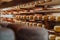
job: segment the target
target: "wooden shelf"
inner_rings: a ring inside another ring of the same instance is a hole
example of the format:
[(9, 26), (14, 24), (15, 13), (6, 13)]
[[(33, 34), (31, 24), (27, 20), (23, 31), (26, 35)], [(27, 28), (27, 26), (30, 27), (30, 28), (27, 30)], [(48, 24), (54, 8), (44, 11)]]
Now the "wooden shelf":
[(60, 9), (56, 9), (54, 10), (45, 10), (35, 11), (35, 12), (39, 13), (43, 12), (41, 13), (60, 13)]
[(14, 14), (15, 15), (32, 15), (36, 12), (28, 12), (24, 13)]
[(40, 6), (42, 5), (53, 6), (60, 5), (60, 0), (54, 0), (50, 2), (46, 2), (42, 4), (36, 4)]

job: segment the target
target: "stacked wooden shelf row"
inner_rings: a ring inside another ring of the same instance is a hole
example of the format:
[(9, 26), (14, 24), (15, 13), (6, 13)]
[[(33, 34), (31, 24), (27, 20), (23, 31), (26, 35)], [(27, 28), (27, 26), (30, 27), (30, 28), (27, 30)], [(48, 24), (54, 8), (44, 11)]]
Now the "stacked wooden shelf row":
[(27, 20), (39, 21), (54, 21), (59, 22), (60, 20), (60, 16), (56, 16), (50, 15), (51, 16), (39, 14), (34, 14), (36, 15), (16, 15), (15, 19), (16, 17), (16, 19)]
[[(60, 8), (56, 8), (56, 9), (55, 8), (51, 8), (49, 6), (46, 5), (35, 5), (35, 7), (32, 8), (22, 8), (18, 10), (7, 10), (7, 11), (2, 12), (5, 15), (5, 14), (12, 14), (14, 16), (14, 18), (10, 18), (11, 20), (6, 20), (6, 21), (10, 21), (10, 22), (23, 23), (26, 24), (27, 26), (30, 26), (30, 27), (45, 27), (47, 30), (51, 30), (49, 31), (49, 40), (58, 40), (58, 39), (60, 40), (59, 38), (60, 38), (60, 36), (57, 38), (57, 36), (60, 31), (57, 32), (56, 30), (60, 28), (60, 26), (58, 28), (55, 26), (57, 23), (60, 23), (60, 16), (53, 16), (53, 15), (48, 15), (53, 13), (57, 13), (57, 14), (60, 13)], [(54, 31), (50, 33), (50, 31)], [(6, 19), (9, 19), (9, 18), (6, 18)], [(52, 37), (51, 37), (51, 34), (52, 34)], [(11, 21), (12, 19), (13, 21)], [(5, 19), (2, 19), (5, 20)], [(60, 25), (60, 24), (59, 24)], [(52, 37), (53, 37), (53, 38)]]
[(49, 40), (60, 40), (60, 26), (59, 25), (57, 25), (53, 27), (55, 28), (53, 30), (55, 31), (49, 35)]
[(30, 11), (30, 8), (28, 12), (28, 10), (15, 10), (3, 11), (0, 13), (5, 14), (11, 14), (15, 15), (26, 14), (36, 14), (40, 13), (38, 14), (43, 13), (60, 13), (60, 9), (48, 8), (46, 10), (40, 9), (41, 10), (37, 9), (34, 9), (36, 10), (32, 9)]

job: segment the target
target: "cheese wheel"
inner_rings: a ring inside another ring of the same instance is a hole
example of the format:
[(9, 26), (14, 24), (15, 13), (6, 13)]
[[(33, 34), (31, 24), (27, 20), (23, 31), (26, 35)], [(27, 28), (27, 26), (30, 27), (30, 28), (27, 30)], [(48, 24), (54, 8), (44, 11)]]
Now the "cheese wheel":
[(26, 16), (26, 19), (29, 19), (29, 16)]
[(60, 40), (60, 36), (58, 36), (54, 39), (56, 40)]
[(49, 36), (49, 40), (55, 40), (56, 35), (50, 34)]
[(21, 17), (18, 15), (16, 15), (16, 19), (19, 19)]
[(48, 21), (46, 20), (48, 20), (48, 16), (44, 16), (44, 20)]
[(33, 23), (33, 27), (34, 25), (36, 28), (37, 24), (38, 23)]
[(50, 21), (55, 21), (55, 16), (50, 16)]
[(31, 22), (30, 21), (29, 26), (32, 27), (33, 23)]
[(26, 22), (26, 25), (29, 26), (29, 22)]
[(29, 18), (31, 21), (33, 19), (33, 15), (30, 15)]
[(21, 16), (20, 14), (20, 18), (21, 20)]
[(37, 20), (42, 20), (42, 16), (37, 16)]
[(21, 20), (23, 17), (24, 16), (20, 16)]
[(33, 16), (33, 20), (36, 20), (37, 18), (37, 16)]
[(60, 32), (60, 26), (54, 26), (54, 31), (59, 32)]
[(42, 27), (42, 23), (38, 23), (37, 26), (38, 27)]
[(26, 19), (26, 16), (24, 14), (23, 19)]
[(21, 22), (24, 24), (26, 24), (26, 22)]
[(57, 19), (57, 21), (60, 21), (60, 15)]

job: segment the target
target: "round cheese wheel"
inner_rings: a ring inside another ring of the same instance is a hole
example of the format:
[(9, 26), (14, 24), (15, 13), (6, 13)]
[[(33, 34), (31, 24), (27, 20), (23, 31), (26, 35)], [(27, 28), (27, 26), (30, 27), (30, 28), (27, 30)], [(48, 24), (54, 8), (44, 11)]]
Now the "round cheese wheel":
[(29, 26), (29, 22), (26, 22), (26, 25)]
[(48, 16), (44, 16), (44, 20), (48, 20)]
[(55, 40), (56, 35), (50, 34), (49, 36), (49, 40)]
[(55, 16), (50, 16), (50, 21), (55, 21)]
[(58, 36), (54, 39), (56, 40), (60, 40), (60, 36)]
[(29, 16), (26, 16), (26, 19), (29, 19)]
[(38, 23), (37, 26), (38, 27), (42, 27), (42, 23)]
[(24, 14), (23, 19), (26, 19), (26, 15), (25, 16)]
[(57, 19), (57, 21), (60, 21), (60, 15)]
[(30, 21), (29, 26), (32, 27), (33, 23), (31, 22)]
[(37, 26), (37, 23), (33, 23), (33, 26)]
[(37, 16), (33, 16), (33, 20), (36, 20), (37, 18)]
[(60, 26), (54, 26), (54, 31), (59, 32), (60, 32)]
[(29, 18), (31, 21), (33, 19), (33, 15), (30, 15)]

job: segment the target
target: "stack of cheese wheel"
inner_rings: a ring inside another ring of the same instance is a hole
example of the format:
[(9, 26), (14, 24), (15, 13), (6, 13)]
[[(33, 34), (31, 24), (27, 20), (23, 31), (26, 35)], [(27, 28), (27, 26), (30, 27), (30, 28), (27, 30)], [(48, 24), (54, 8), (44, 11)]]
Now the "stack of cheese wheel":
[(16, 14), (16, 19), (22, 19), (27, 20), (25, 19), (31, 20), (35, 20), (33, 21), (37, 20), (41, 20), (40, 21), (42, 20), (47, 21), (57, 21), (55, 22), (60, 21), (60, 16), (53, 16), (49, 15), (51, 16), (44, 15), (44, 16), (40, 14), (41, 15), (34, 14), (36, 15), (19, 15), (21, 16), (17, 15)]
[(60, 35), (59, 37), (60, 31), (60, 26), (54, 26), (54, 31), (56, 32), (56, 36), (55, 40), (60, 40)]
[(52, 34), (49, 35), (49, 40), (55, 40), (56, 35)]

